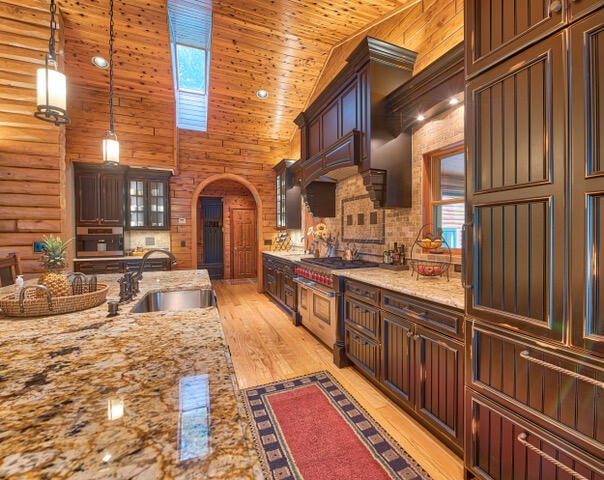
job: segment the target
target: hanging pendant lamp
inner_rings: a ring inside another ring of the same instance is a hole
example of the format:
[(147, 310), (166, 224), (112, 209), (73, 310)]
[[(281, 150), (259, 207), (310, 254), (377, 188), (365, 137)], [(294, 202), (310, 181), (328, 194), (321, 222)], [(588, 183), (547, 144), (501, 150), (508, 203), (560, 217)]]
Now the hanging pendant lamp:
[(119, 164), (119, 143), (114, 130), (113, 105), (113, 68), (114, 64), (113, 59), (114, 22), (113, 15), (113, 0), (110, 0), (110, 20), (109, 43), (109, 113), (110, 119), (109, 130), (106, 131), (105, 136), (102, 142), (103, 150), (103, 160), (105, 164), (115, 165)]
[(56, 10), (55, 0), (51, 0), (50, 7), (50, 28), (49, 51), (45, 56), (45, 67), (37, 70), (37, 110), (34, 114), (36, 118), (44, 121), (53, 123), (58, 126), (70, 123), (70, 120), (66, 114), (66, 76), (57, 70), (57, 62), (55, 48), (55, 32), (57, 28), (57, 24), (55, 20)]

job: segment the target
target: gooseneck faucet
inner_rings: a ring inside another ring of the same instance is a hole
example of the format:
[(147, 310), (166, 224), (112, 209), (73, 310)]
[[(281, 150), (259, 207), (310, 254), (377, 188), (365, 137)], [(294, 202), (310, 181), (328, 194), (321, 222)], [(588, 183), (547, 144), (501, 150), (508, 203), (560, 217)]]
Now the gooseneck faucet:
[(119, 303), (124, 303), (133, 299), (139, 291), (139, 282), (143, 277), (143, 273), (146, 262), (150, 255), (154, 253), (163, 253), (171, 259), (172, 264), (177, 264), (176, 259), (172, 253), (166, 250), (160, 249), (151, 249), (146, 252), (141, 259), (139, 267), (136, 272), (125, 272), (122, 278), (117, 281), (120, 285)]

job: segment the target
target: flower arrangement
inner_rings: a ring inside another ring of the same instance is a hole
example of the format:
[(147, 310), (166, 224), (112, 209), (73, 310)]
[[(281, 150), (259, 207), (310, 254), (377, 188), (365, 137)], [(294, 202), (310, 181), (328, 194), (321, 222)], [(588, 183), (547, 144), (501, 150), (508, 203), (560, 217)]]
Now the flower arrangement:
[(310, 226), (307, 230), (307, 235), (313, 238), (311, 245), (311, 249), (317, 254), (319, 251), (319, 245), (320, 243), (324, 244), (327, 250), (327, 256), (335, 256), (336, 249), (337, 245), (337, 237), (333, 237), (330, 232), (329, 232), (325, 223), (320, 223), (315, 226)]

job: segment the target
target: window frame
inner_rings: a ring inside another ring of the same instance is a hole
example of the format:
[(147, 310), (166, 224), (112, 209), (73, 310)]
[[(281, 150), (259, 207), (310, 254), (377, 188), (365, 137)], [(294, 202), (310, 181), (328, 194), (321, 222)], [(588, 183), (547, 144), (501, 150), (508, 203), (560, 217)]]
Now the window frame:
[[(465, 206), (465, 185), (464, 188), (464, 196), (443, 200), (433, 200), (433, 192), (440, 189), (440, 183), (433, 174), (436, 169), (435, 164), (444, 158), (464, 152), (465, 159), (465, 144), (463, 140), (432, 151), (423, 154), (422, 189), (422, 200), (423, 224), (430, 225), (430, 228), (434, 228), (434, 220), (433, 216), (434, 206), (450, 204), (461, 203)], [(460, 255), (462, 248), (451, 248), (451, 253)], [(465, 178), (465, 167), (464, 169), (464, 180)]]

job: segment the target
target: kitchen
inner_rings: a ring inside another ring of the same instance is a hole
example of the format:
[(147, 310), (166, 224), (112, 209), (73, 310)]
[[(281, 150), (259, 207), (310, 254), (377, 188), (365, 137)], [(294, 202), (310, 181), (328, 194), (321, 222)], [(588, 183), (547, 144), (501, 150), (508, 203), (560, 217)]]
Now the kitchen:
[[(170, 179), (170, 215), (169, 248), (178, 260), (176, 269), (194, 268), (203, 263), (203, 241), (200, 234), (199, 199), (206, 196), (228, 198), (233, 204), (245, 207), (255, 204), (258, 223), (256, 241), (257, 251), (268, 250), (276, 232), (276, 211), (273, 167), (284, 158), (304, 158), (299, 126), (292, 123), (295, 117), (310, 106), (328, 86), (345, 64), (345, 60), (365, 35), (382, 39), (418, 53), (412, 73), (419, 74), (464, 40), (464, 16), (476, 15), (476, 7), (464, 10), (463, 2), (387, 2), (374, 13), (364, 12), (362, 25), (355, 16), (348, 19), (350, 30), (363, 34), (335, 46), (328, 61), (325, 53), (314, 62), (307, 57), (304, 68), (315, 68), (315, 82), (299, 81), (296, 87), (306, 92), (301, 101), (294, 96), (288, 98), (289, 120), (279, 135), (262, 133), (260, 126), (276, 123), (253, 94), (260, 86), (250, 88), (251, 94), (236, 94), (236, 78), (215, 77), (225, 70), (218, 68), (211, 71), (209, 102), (210, 118), (223, 129), (202, 133), (176, 127), (174, 115), (174, 88), (171, 72), (161, 72), (157, 65), (169, 65), (169, 41), (155, 48), (156, 40), (151, 39), (139, 45), (122, 22), (145, 15), (146, 22), (136, 30), (141, 39), (149, 35), (146, 31), (160, 32), (163, 39), (169, 38), (165, 7), (154, 5), (120, 5), (116, 27), (115, 103), (116, 129), (121, 145), (120, 163), (129, 167), (173, 170), (174, 174)], [(35, 85), (34, 70), (43, 60), (48, 30), (48, 3), (40, 1), (34, 7), (13, 1), (1, 2), (11, 20), (6, 25), (7, 64), (13, 70), (5, 72), (6, 107), (2, 110), (2, 155), (5, 171), (2, 229), (0, 236), (3, 251), (18, 251), (24, 272), (31, 274), (39, 273), (38, 255), (32, 251), (32, 244), (46, 234), (58, 234), (68, 239), (75, 230), (75, 211), (73, 173), (76, 163), (101, 163), (100, 142), (108, 122), (108, 73), (95, 70), (89, 59), (94, 54), (106, 55), (108, 35), (94, 32), (95, 25), (107, 25), (107, 5), (91, 8), (83, 18), (70, 2), (57, 2), (62, 13), (63, 26), (58, 33), (63, 36), (64, 68), (69, 84), (68, 109), (71, 125), (59, 128), (29, 118), (33, 110)], [(573, 267), (573, 285), (582, 285), (587, 273), (578, 271), (581, 264), (585, 268), (584, 242), (578, 240), (574, 261), (543, 262), (542, 271), (551, 274), (556, 293), (536, 284), (525, 285), (550, 299), (544, 303), (546, 313), (538, 312), (539, 300), (532, 304), (528, 322), (518, 318), (523, 316), (523, 307), (509, 306), (508, 291), (500, 292), (505, 301), (500, 309), (496, 301), (497, 278), (491, 277), (495, 290), (482, 289), (492, 297), (480, 296), (469, 307), (473, 316), (484, 319), (486, 311), (500, 319), (500, 323), (514, 325), (514, 330), (523, 331), (527, 328), (532, 336), (545, 335), (547, 345), (580, 345), (581, 328), (560, 332), (547, 326), (566, 315), (572, 304), (572, 318), (583, 318), (584, 301), (579, 287), (573, 290), (573, 301), (563, 302), (568, 268)], [(423, 222), (420, 206), (423, 153), (464, 141), (474, 146), (476, 129), (467, 130), (464, 139), (464, 108), (458, 107), (438, 113), (438, 121), (429, 122), (424, 126), (413, 125), (412, 207), (375, 209), (379, 224), (385, 227), (384, 245), (359, 243), (360, 236), (348, 237), (375, 262), (394, 241), (407, 246), (407, 255)], [(520, 184), (536, 184), (535, 198), (548, 197), (548, 178), (534, 165), (529, 182), (522, 182), (523, 174), (520, 168), (502, 181), (484, 165), (476, 195), (470, 197), (480, 212), (491, 211), (492, 222), (500, 221), (505, 205), (511, 206), (523, 190), (509, 179), (515, 176)], [(565, 443), (584, 453), (593, 466), (600, 433), (582, 430), (577, 433), (563, 422), (556, 420), (550, 425), (545, 419), (544, 406), (531, 408), (531, 421), (545, 431), (551, 428), (556, 439), (563, 438)], [(535, 35), (540, 39), (554, 31), (571, 38), (580, 27), (567, 29), (565, 25), (574, 21), (569, 12), (588, 6), (578, 17), (596, 22), (601, 12), (601, 2), (577, 2), (571, 10), (565, 2), (544, 2), (548, 4), (562, 3), (564, 22), (558, 12), (552, 12), (553, 23), (540, 24)], [(336, 208), (351, 209), (346, 214), (357, 218), (360, 213), (370, 219), (374, 208), (355, 197), (369, 194), (359, 174), (339, 179)], [(522, 399), (495, 395), (496, 385), (487, 385), (482, 377), (473, 387), (466, 387), (475, 400), (473, 412), (498, 412), (503, 409), (521, 409)], [(221, 4), (214, 6), (214, 48), (220, 45), (234, 56), (238, 75), (248, 70), (237, 52), (244, 46), (234, 41), (226, 42), (228, 18), (234, 7)], [(597, 302), (586, 308), (593, 321), (590, 325), (594, 333), (578, 348), (595, 353), (589, 356), (587, 375), (602, 379), (598, 353), (601, 349), (597, 334), (601, 329)], [(519, 41), (508, 46), (494, 60), (487, 54), (468, 75), (475, 80), (473, 88), (489, 73), (496, 78), (500, 59), (523, 48)], [(237, 264), (232, 255), (231, 234), (235, 232), (230, 216), (222, 220), (224, 227), (224, 277), (230, 279)], [(563, 225), (568, 221), (558, 215), (551, 218), (556, 221), (555, 252), (569, 252), (565, 238), (571, 239)], [(584, 189), (594, 201), (589, 213), (597, 212), (597, 195), (590, 193), (600, 191), (597, 161), (589, 181), (594, 185)], [(343, 217), (326, 217), (325, 222), (330, 232), (338, 232), (344, 240)], [(533, 140), (534, 145), (546, 145), (548, 141), (559, 142), (567, 137), (564, 126), (555, 124), (556, 135), (548, 135), (544, 142)], [(248, 120), (232, 115), (233, 107), (253, 110), (265, 119)], [(258, 288), (262, 288), (262, 254), (252, 260)], [(532, 207), (531, 211), (521, 215), (535, 215), (542, 202), (529, 202), (527, 193), (518, 206)], [(467, 461), (473, 472), (489, 470), (480, 461), (485, 460), (468, 456)], [(556, 202), (564, 202), (564, 178), (556, 177)], [(500, 334), (487, 328), (480, 330), (481, 338), (489, 338), (494, 345)], [(281, 76), (263, 70), (263, 77), (274, 82), (285, 81)], [(248, 190), (244, 203), (238, 200), (241, 196), (232, 181)], [(598, 272), (599, 257), (592, 255), (591, 272)], [(537, 262), (539, 249), (537, 242), (528, 257)], [(564, 116), (565, 108), (555, 103), (556, 119)], [(305, 217), (304, 229), (292, 234), (299, 240), (309, 225)], [(581, 114), (573, 112), (573, 124), (584, 120)], [(451, 281), (460, 282), (459, 272), (452, 271)], [(268, 88), (269, 102), (273, 101), (276, 89)], [(493, 252), (497, 252), (497, 237), (492, 237)], [(581, 144), (573, 143), (573, 152), (578, 153)], [(539, 263), (531, 267), (531, 273), (539, 272)], [(555, 142), (551, 148), (564, 149), (564, 145)], [(468, 102), (473, 99), (465, 98), (465, 112), (468, 116)], [(261, 70), (269, 67), (261, 61), (258, 66)], [(84, 45), (88, 46), (85, 54), (79, 51)], [(493, 186), (484, 187), (490, 177)], [(502, 271), (511, 271), (509, 262)], [(549, 352), (540, 361), (551, 359)], [(280, 31), (280, 26), (274, 23), (273, 30)], [(596, 405), (602, 396), (594, 395)], [(255, 14), (248, 12), (247, 18), (253, 19)], [(547, 274), (542, 283), (549, 285)], [(496, 206), (489, 206), (488, 201), (496, 202)], [(137, 248), (131, 242), (127, 249)], [(444, 138), (439, 128), (447, 131)], [(525, 338), (518, 338), (519, 343), (526, 342)], [(581, 86), (574, 81), (573, 89)], [(466, 444), (476, 441), (466, 438)], [(580, 189), (570, 192), (579, 195)], [(270, 116), (275, 122), (266, 122)], [(23, 63), (31, 62), (27, 69)], [(468, 337), (466, 345), (473, 343)]]

